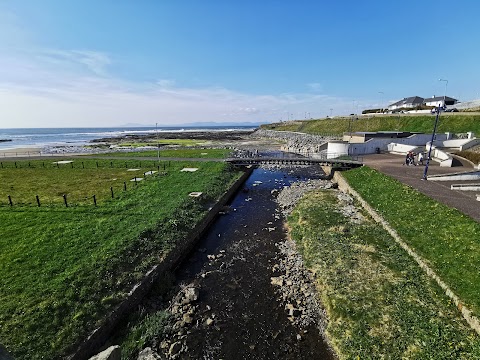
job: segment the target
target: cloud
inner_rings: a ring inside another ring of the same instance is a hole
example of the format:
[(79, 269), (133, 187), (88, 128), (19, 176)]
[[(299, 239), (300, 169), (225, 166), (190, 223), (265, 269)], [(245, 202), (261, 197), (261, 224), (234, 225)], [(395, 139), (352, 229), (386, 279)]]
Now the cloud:
[(80, 66), (92, 73), (96, 75), (104, 76), (107, 74), (106, 70), (107, 66), (111, 64), (111, 61), (108, 55), (102, 52), (86, 50), (58, 50), (47, 49), (40, 51), (38, 58), (48, 63), (61, 66), (68, 69), (74, 69), (79, 66)]
[(175, 84), (175, 80), (167, 79), (161, 79), (157, 81), (157, 85), (161, 87), (162, 88), (169, 88), (174, 86)]
[(158, 123), (172, 125), (189, 122), (215, 121), (220, 123), (224, 120), (240, 122), (269, 122), (295, 118), (303, 120), (308, 112), (310, 117), (323, 117), (330, 113), (330, 108), (334, 108), (335, 113), (350, 113), (351, 100), (326, 95), (307, 93), (261, 94), (251, 94), (220, 87), (209, 87), (199, 88), (178, 86), (173, 79), (161, 79), (150, 82), (129, 81), (109, 74), (109, 67), (116, 60), (106, 53), (86, 50), (31, 49), (25, 52), (12, 52), (0, 58), (0, 106), (2, 113), (0, 120), (0, 127), (32, 127), (115, 126), (133, 122), (146, 125)]
[(319, 92), (323, 90), (323, 86), (319, 83), (310, 83), (306, 85), (310, 90), (315, 92)]

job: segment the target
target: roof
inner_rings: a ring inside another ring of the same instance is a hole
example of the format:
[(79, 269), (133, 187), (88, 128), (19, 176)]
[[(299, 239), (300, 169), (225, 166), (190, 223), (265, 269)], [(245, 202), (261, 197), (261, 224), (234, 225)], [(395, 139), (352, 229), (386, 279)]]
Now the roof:
[[(425, 97), (424, 102), (431, 102), (438, 101), (442, 101), (444, 100), (444, 96), (435, 96), (437, 97), (426, 98)], [(445, 97), (445, 101), (457, 101), (459, 100), (446, 96)]]
[[(424, 102), (424, 98), (422, 98), (418, 96), (414, 96), (406, 98), (405, 98), (395, 103), (388, 105), (391, 106), (398, 106), (408, 104), (421, 104)], [(442, 99), (443, 101), (443, 96)]]

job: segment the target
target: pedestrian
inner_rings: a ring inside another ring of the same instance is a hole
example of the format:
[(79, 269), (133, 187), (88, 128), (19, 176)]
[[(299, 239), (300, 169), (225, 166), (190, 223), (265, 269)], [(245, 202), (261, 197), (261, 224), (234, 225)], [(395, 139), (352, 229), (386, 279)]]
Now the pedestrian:
[(423, 163), (423, 159), (424, 157), (422, 152), (419, 152), (418, 155), (418, 164), (424, 165)]

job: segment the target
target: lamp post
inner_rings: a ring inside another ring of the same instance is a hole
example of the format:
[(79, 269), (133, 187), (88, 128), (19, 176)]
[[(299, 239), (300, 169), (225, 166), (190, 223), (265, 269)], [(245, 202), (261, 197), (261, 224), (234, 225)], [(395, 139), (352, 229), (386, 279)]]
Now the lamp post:
[(439, 81), (444, 81), (445, 83), (445, 89), (443, 101), (443, 107), (446, 108), (446, 104), (445, 103), (446, 99), (446, 95), (448, 83), (448, 80), (444, 79), (439, 79)]
[(333, 108), (330, 108), (330, 117), (332, 117)]
[(157, 158), (158, 164), (160, 164), (159, 160), (160, 158), (159, 154), (160, 150), (160, 143), (158, 137), (158, 123), (156, 123), (156, 130), (157, 146)]
[[(440, 106), (439, 106), (435, 108), (436, 116), (431, 140), (428, 154), (424, 172), (422, 180), (427, 180), (427, 174), (432, 150), (437, 126), (440, 112)], [(445, 106), (445, 101), (448, 82), (448, 80), (444, 79), (439, 79), (439, 81), (444, 81), (446, 82), (445, 91), (444, 95), (443, 106)]]
[(381, 108), (382, 108), (381, 110), (383, 114), (383, 100), (384, 92), (382, 91), (377, 92), (380, 94), (381, 94)]

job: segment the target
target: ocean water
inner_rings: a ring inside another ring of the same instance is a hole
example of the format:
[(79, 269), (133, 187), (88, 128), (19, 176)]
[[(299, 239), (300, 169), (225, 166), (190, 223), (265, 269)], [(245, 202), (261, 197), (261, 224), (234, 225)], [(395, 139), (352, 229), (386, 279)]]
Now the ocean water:
[(18, 148), (41, 147), (49, 145), (83, 145), (94, 139), (120, 136), (128, 134), (141, 134), (168, 132), (207, 131), (224, 131), (243, 130), (254, 129), (250, 126), (214, 126), (210, 127), (136, 127), (98, 128), (49, 128), (7, 129), (0, 129), (0, 140), (12, 140), (10, 141), (0, 141), (0, 149), (13, 149)]

